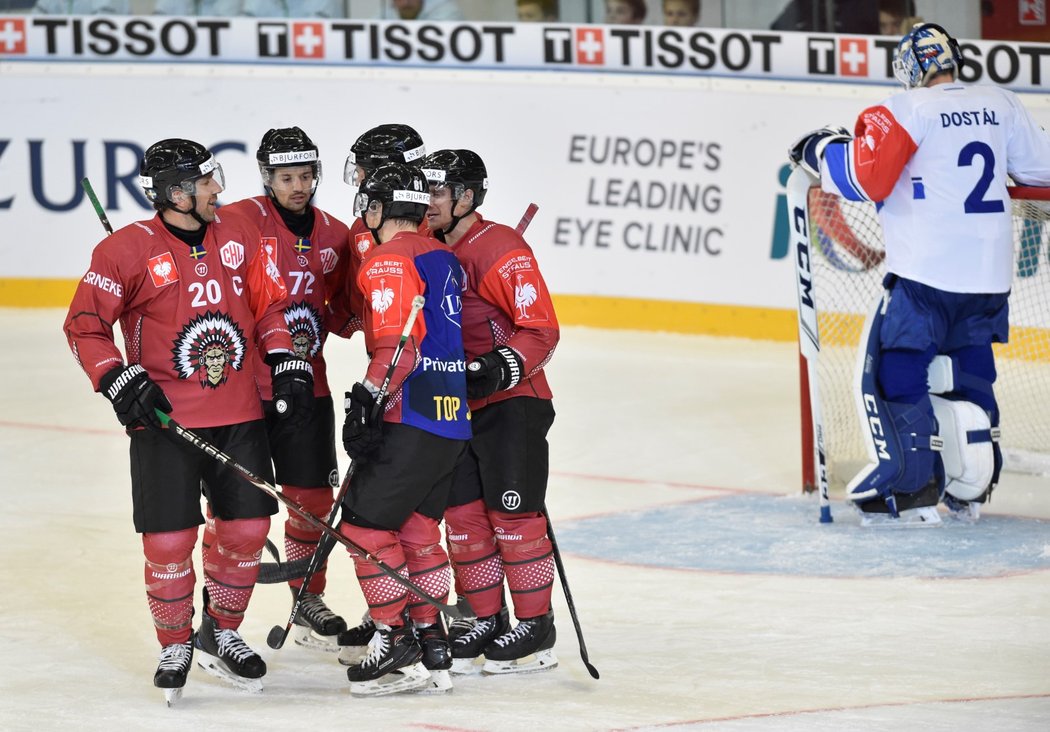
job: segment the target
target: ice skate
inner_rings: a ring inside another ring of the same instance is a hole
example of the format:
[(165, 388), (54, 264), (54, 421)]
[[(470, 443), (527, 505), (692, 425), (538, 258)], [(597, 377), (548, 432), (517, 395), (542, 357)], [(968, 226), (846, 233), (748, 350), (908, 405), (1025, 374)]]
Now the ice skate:
[(497, 638), (509, 631), (508, 609), (504, 607), (495, 615), (475, 619), (470, 626), (453, 624), (449, 632), (449, 642), (452, 652), (452, 673), (459, 675), (479, 673), (481, 669), (478, 662), (486, 647)]
[(258, 694), (263, 688), (261, 679), (266, 673), (266, 665), (263, 659), (249, 647), (235, 630), (218, 628), (213, 618), (205, 611), (200, 628), (195, 635), (195, 646), (199, 650), (198, 665), (210, 674), (226, 681), (241, 689)]
[(167, 704), (171, 708), (180, 698), (191, 666), (193, 654), (193, 644), (192, 638), (183, 643), (169, 644), (162, 649), (160, 656), (159, 664), (154, 677), (154, 685), (164, 690)]
[(432, 625), (416, 626), (415, 630), (417, 641), (420, 645), (423, 653), (421, 664), (430, 672), (430, 681), (429, 685), (419, 690), (420, 693), (444, 693), (451, 692), (453, 688), (450, 672), (452, 665), (451, 650), (443, 622), (440, 618)]
[(553, 612), (549, 611), (546, 615), (520, 620), (515, 628), (499, 636), (485, 648), (484, 653), (486, 660), (482, 670), (488, 674), (502, 674), (532, 672), (550, 669), (557, 666), (557, 659), (552, 650), (556, 640)]
[(981, 511), (982, 503), (976, 500), (970, 501), (959, 499), (947, 493), (941, 499), (947, 510), (947, 515), (954, 520), (965, 523), (975, 523), (979, 520)]
[[(937, 481), (933, 480), (918, 492), (909, 494), (896, 494), (887, 499), (877, 498), (854, 504), (861, 515), (861, 526), (880, 528), (927, 528), (939, 526), (942, 522), (936, 506), (940, 498), (940, 489)], [(893, 516), (887, 504), (888, 499), (895, 503), (898, 517)]]
[(357, 664), (350, 666), (347, 670), (351, 695), (359, 697), (372, 697), (422, 689), (430, 683), (430, 672), (421, 664), (422, 652), (412, 628), (407, 625), (395, 628), (376, 622), (376, 627), (364, 658)]
[(359, 663), (365, 654), (369, 643), (374, 634), (376, 627), (368, 611), (366, 611), (360, 624), (352, 628), (347, 629), (338, 634), (337, 641), (339, 648), (339, 661), (342, 665), (349, 666)]
[[(345, 620), (327, 607), (321, 594), (304, 592), (294, 622), (290, 635), (296, 644), (310, 649), (324, 652), (337, 653), (341, 650), (337, 637), (348, 629)], [(293, 588), (293, 595), (297, 592)]]

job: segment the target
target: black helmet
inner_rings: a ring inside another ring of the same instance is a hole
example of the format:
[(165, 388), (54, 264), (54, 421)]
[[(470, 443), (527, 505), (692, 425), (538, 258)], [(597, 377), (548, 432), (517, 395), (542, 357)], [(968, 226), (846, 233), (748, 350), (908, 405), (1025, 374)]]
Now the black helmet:
[(321, 178), (321, 166), (317, 147), (304, 131), (297, 127), (271, 129), (264, 134), (256, 155), (259, 168), (263, 178), (264, 185), (270, 186), (274, 168), (310, 165), (314, 171), (314, 189)]
[(355, 198), (354, 210), (356, 215), (363, 217), (366, 211), (373, 202), (383, 203), (383, 215), (381, 223), (391, 218), (404, 219), (418, 223), (422, 221), (426, 214), (430, 198), (427, 180), (419, 168), (401, 162), (391, 162), (380, 166), (370, 173), (361, 186)]
[(171, 195), (174, 189), (181, 189), (188, 197), (196, 194), (196, 180), (213, 173), (220, 186), (224, 188), (225, 184), (222, 168), (208, 149), (198, 143), (186, 139), (173, 138), (160, 141), (152, 145), (145, 151), (140, 167), (140, 183), (147, 198), (157, 210), (167, 207), (174, 207)]
[(359, 137), (352, 146), (344, 168), (344, 182), (355, 186), (355, 169), (359, 166), (368, 173), (386, 162), (398, 162), (418, 166), (426, 153), (422, 138), (412, 127), (402, 124), (383, 124), (368, 130)]
[(483, 203), (488, 186), (487, 170), (480, 156), (471, 150), (461, 149), (447, 149), (437, 151), (429, 155), (424, 159), (422, 167), (430, 185), (438, 186), (443, 185), (450, 186), (453, 202), (457, 201), (466, 190), (474, 190), (472, 211)]

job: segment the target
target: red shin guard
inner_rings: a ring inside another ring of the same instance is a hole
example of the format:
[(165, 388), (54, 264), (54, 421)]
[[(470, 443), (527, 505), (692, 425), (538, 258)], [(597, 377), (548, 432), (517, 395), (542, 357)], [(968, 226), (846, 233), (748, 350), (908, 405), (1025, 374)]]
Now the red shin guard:
[(270, 525), (270, 517), (266, 517), (226, 521), (216, 518), (215, 523), (216, 538), (205, 562), (205, 582), (209, 598), (208, 612), (216, 621), (218, 627), (224, 629), (235, 629), (239, 627), (253, 591), (258, 574), (262, 551)]
[(143, 534), (142, 539), (145, 558), (145, 581), (147, 598), (159, 641), (162, 646), (185, 642), (192, 632), (193, 598), (195, 582), (192, 555), (198, 532), (196, 527), (179, 531)]
[[(406, 559), (410, 579), (429, 596), (442, 602), (448, 602), (451, 574), (448, 557), (440, 542), (439, 522), (414, 511), (402, 526), (398, 534)], [(428, 625), (438, 621), (438, 609), (411, 592), (408, 599), (411, 618), (418, 623)]]
[(514, 615), (519, 618), (532, 618), (549, 612), (554, 576), (553, 549), (546, 530), (546, 519), (540, 513), (518, 514), (488, 511), (495, 530), (514, 607)]
[(502, 591), (504, 576), (504, 568), (490, 519), (483, 502), (479, 500), (447, 509), (445, 516), (447, 537), (452, 563), (455, 571), (457, 589), (467, 597), (474, 612), (478, 617), (487, 617), (499, 613), (502, 603)]
[[(311, 556), (317, 548), (322, 533), (296, 514), (289, 511), (285, 524), (284, 547), (287, 561), (292, 562)], [(312, 515), (326, 522), (333, 504), (332, 489), (327, 486), (306, 488), (284, 485), (283, 492)], [(323, 592), (326, 586), (327, 561), (312, 577), (307, 590), (312, 593), (319, 594)], [(289, 580), (289, 585), (294, 588), (301, 587), (302, 579)]]
[[(387, 576), (370, 561), (349, 550), (354, 560), (356, 574), (373, 620), (395, 627), (403, 625), (402, 614), (408, 603), (407, 593), (404, 587)], [(408, 573), (405, 555), (396, 533), (392, 531), (365, 528), (346, 523), (339, 526), (342, 534), (406, 578)]]

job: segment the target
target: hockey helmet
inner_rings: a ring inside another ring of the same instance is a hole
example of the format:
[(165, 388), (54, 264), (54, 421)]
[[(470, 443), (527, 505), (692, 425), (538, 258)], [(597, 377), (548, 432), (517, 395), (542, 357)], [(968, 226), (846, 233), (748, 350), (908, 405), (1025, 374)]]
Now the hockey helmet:
[(471, 150), (461, 149), (448, 149), (436, 151), (423, 160), (423, 171), (431, 186), (450, 186), (453, 202), (457, 201), (466, 190), (472, 190), (474, 194), (472, 211), (483, 203), (488, 187), (488, 180), (486, 167), (480, 156)]
[(426, 178), (418, 167), (399, 162), (391, 162), (382, 165), (371, 172), (362, 184), (355, 198), (354, 210), (355, 215), (363, 217), (368, 209), (378, 202), (383, 205), (383, 222), (391, 218), (404, 219), (417, 223), (421, 222), (425, 216), (430, 202), (430, 196)]
[(314, 178), (313, 186), (314, 191), (321, 178), (322, 172), (319, 157), (318, 148), (300, 127), (270, 129), (264, 134), (256, 154), (257, 161), (264, 185), (270, 187), (273, 177), (274, 169), (284, 167), (311, 166)]
[(177, 189), (189, 196), (196, 196), (196, 180), (211, 174), (222, 190), (225, 186), (222, 168), (210, 151), (201, 144), (185, 139), (171, 138), (156, 142), (145, 151), (140, 167), (139, 181), (147, 198), (157, 209), (174, 206), (171, 194)]
[(958, 78), (959, 70), (963, 63), (960, 47), (956, 39), (950, 36), (945, 29), (935, 23), (918, 23), (900, 41), (895, 51), (893, 62), (894, 76), (908, 89), (925, 86), (931, 77), (940, 72), (951, 72), (954, 80)]
[(426, 154), (424, 143), (418, 132), (409, 125), (401, 124), (382, 124), (363, 133), (352, 146), (344, 167), (344, 181), (350, 185), (356, 185), (355, 171), (358, 166), (368, 173), (387, 162), (398, 162), (417, 166)]

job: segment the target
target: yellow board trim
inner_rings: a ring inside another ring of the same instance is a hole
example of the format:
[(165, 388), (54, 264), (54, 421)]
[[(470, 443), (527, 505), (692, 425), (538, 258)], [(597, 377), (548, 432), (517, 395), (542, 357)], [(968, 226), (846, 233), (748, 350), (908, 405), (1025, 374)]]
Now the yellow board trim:
[(0, 306), (19, 308), (42, 308), (57, 307), (68, 308), (78, 283), (77, 279), (14, 279), (0, 278)]

